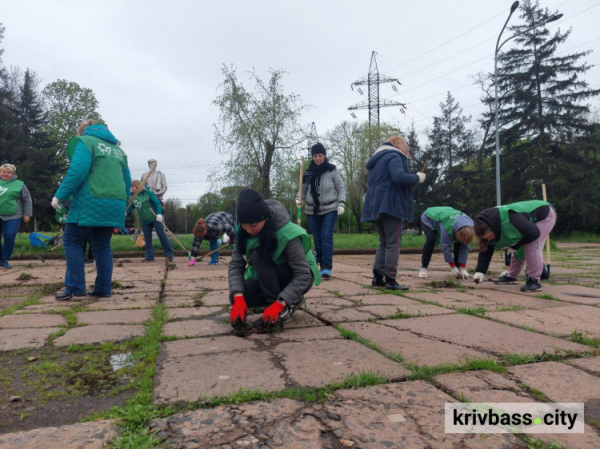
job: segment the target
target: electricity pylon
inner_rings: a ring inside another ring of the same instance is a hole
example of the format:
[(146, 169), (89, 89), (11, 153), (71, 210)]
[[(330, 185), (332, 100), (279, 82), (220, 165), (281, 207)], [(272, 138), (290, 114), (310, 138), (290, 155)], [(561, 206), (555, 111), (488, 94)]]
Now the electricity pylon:
[[(359, 86), (364, 85), (368, 85), (368, 100), (347, 108), (351, 111), (359, 109), (369, 109), (369, 130), (374, 126), (380, 127), (380, 107), (400, 106), (400, 112), (405, 114), (406, 104), (387, 100), (380, 100), (379, 89), (379, 85), (383, 83), (397, 83), (401, 85), (398, 79), (392, 78), (379, 74), (376, 59), (376, 52), (373, 50), (370, 65), (369, 74), (365, 77), (358, 80), (351, 84), (352, 90), (356, 86), (359, 93), (363, 93)], [(395, 84), (392, 84), (392, 89), (397, 90)], [(356, 118), (356, 115), (352, 112), (352, 116)]]

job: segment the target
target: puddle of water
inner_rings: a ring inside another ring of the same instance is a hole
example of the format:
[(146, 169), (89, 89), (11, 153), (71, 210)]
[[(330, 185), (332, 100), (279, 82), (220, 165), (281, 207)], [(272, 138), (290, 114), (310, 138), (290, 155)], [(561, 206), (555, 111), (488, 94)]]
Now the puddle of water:
[(131, 357), (132, 353), (128, 352), (124, 353), (115, 354), (111, 355), (110, 360), (111, 365), (114, 371), (118, 371), (120, 369), (129, 366), (131, 366), (135, 363)]

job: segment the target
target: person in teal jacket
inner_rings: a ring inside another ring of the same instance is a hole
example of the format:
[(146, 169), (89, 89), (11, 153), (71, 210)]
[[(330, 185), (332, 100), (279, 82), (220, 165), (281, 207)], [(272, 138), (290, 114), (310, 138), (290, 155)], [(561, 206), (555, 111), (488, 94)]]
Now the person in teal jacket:
[[(168, 236), (167, 237), (163, 223), (163, 208), (157, 196), (150, 189), (145, 189), (139, 193), (127, 211), (128, 214), (135, 208), (141, 223), (145, 244), (145, 258), (143, 262), (154, 262), (154, 252), (152, 240), (152, 231), (154, 230), (159, 238), (166, 257), (167, 257), (170, 263), (173, 260), (174, 252)], [(131, 190), (134, 195), (137, 192), (142, 188), (142, 182), (135, 180), (132, 183)]]
[(67, 156), (70, 162), (69, 167), (52, 201), (52, 206), (57, 210), (62, 202), (73, 197), (67, 217), (63, 239), (67, 266), (65, 278), (65, 289), (56, 295), (56, 300), (68, 300), (75, 296), (86, 296), (83, 246), (87, 237), (91, 236), (95, 253), (97, 274), (93, 290), (88, 295), (100, 297), (110, 297), (112, 292), (111, 287), (113, 263), (110, 243), (114, 228), (123, 229), (127, 200), (131, 185), (131, 178), (126, 155), (117, 144), (117, 140), (105, 125), (93, 120), (87, 120), (78, 127), (77, 135), (70, 140), (67, 146)]

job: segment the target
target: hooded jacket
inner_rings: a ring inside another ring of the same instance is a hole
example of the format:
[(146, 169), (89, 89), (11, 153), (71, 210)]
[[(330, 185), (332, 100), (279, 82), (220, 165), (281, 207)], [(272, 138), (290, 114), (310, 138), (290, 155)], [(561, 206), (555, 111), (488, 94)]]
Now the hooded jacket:
[[(513, 249), (517, 250), (526, 244), (532, 243), (538, 239), (540, 235), (539, 229), (530, 219), (528, 214), (509, 211), (509, 222), (523, 235), (523, 239), (518, 243), (512, 246)], [(497, 207), (485, 209), (475, 218), (485, 221), (493, 231), (498, 240), (502, 233), (500, 213)], [(487, 251), (479, 253), (476, 272), (486, 273), (496, 247), (490, 244)], [(550, 206), (542, 206), (533, 210), (529, 215), (536, 221), (540, 221), (548, 217)]]
[(410, 174), (406, 156), (389, 143), (384, 143), (367, 162), (366, 167), (369, 171), (368, 180), (368, 189), (366, 193), (361, 218), (361, 222), (373, 222), (379, 219), (379, 214), (386, 214), (390, 216), (408, 221), (413, 221), (414, 215), (413, 199), (414, 199), (412, 186), (418, 183), (419, 177), (415, 174)]
[[(24, 183), (20, 192), (19, 197), (16, 202), (16, 213), (13, 215), (0, 215), (0, 220), (7, 221), (13, 219), (19, 219), (25, 216), (32, 217), (32, 201), (30, 193)], [(17, 174), (14, 174), (10, 181), (18, 180)]]
[[(452, 229), (453, 235), (450, 236), (441, 221), (437, 222), (428, 217), (424, 211), (421, 217), (421, 221), (426, 225), (432, 229), (434, 229), (438, 232), (444, 260), (447, 264), (454, 263), (453, 249), (454, 237), (461, 228), (467, 226), (473, 226), (473, 221), (468, 215), (460, 215), (455, 218), (452, 224)], [(458, 264), (466, 264), (469, 255), (470, 245), (466, 245), (461, 242), (459, 247)]]
[[(126, 201), (114, 198), (100, 198), (94, 197), (90, 194), (88, 177), (93, 167), (92, 155), (84, 143), (79, 141), (76, 146), (68, 169), (62, 182), (55, 195), (60, 201), (65, 201), (73, 195), (73, 200), (67, 218), (67, 224), (76, 224), (80, 226), (99, 227), (124, 228), (125, 220)], [(97, 124), (86, 127), (82, 135), (97, 137), (113, 145), (117, 144), (117, 140), (104, 124)], [(125, 184), (125, 197), (129, 196), (131, 185), (130, 170), (126, 165), (122, 174)]]
[[(307, 290), (310, 286), (312, 282), (312, 274), (300, 239), (299, 237), (289, 241), (283, 253), (293, 273), (293, 277), (290, 283), (280, 292), (279, 297), (285, 301), (290, 306), (297, 304), (301, 297)], [(236, 246), (232, 254), (228, 272), (230, 296), (236, 293), (245, 293), (245, 288), (244, 273), (247, 265), (245, 259)], [(290, 217), (286, 209), (280, 202), (271, 199), (265, 201), (269, 207), (274, 220), (276, 229), (279, 229), (290, 222)]]

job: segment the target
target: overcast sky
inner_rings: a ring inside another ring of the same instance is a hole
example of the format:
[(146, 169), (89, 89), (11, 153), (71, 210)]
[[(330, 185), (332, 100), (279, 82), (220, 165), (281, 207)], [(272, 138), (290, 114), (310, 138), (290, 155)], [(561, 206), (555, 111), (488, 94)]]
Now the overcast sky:
[[(163, 0), (86, 2), (53, 0), (0, 0), (0, 21), (5, 27), (3, 64), (33, 69), (43, 81), (40, 87), (62, 78), (92, 89), (100, 103), (100, 113), (115, 136), (123, 142), (133, 176), (137, 178), (147, 169), (146, 160), (157, 158), (159, 170), (166, 174), (169, 188), (165, 198), (180, 198), (184, 204), (193, 202), (210, 187), (208, 173), (223, 160), (214, 147), (214, 125), (218, 119), (218, 111), (211, 103), (219, 93), (222, 63), (237, 67), (239, 78), (250, 86), (246, 72), (254, 69), (266, 79), (269, 68), (286, 70), (283, 82), (286, 92), (298, 94), (304, 103), (314, 107), (303, 116), (303, 123), (315, 122), (318, 133), (323, 134), (344, 120), (353, 120), (347, 107), (367, 99), (349, 86), (368, 74), (371, 52), (376, 50), (379, 73), (401, 80), (398, 93), (388, 84), (382, 84), (380, 98), (409, 103), (404, 116), (397, 107), (382, 109), (381, 120), (397, 120), (405, 130), (414, 121), (424, 145), (426, 141), (425, 129), (430, 126), (448, 89), (474, 121), (482, 111), (479, 91), (470, 78), (478, 72), (492, 72), (495, 42), (513, 2), (509, 0), (339, 0), (221, 1)], [(539, 3), (564, 14), (563, 19), (550, 25), (552, 30), (573, 28), (572, 34), (558, 53), (600, 49), (600, 0), (544, 0)], [(600, 56), (596, 50), (586, 60), (595, 66), (584, 77), (596, 89), (600, 84)], [(358, 119), (367, 120), (367, 110), (355, 111)], [(510, 24), (523, 23), (516, 11)], [(592, 106), (600, 106), (596, 98)]]

